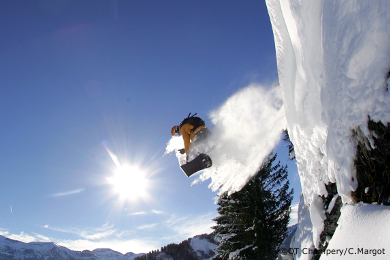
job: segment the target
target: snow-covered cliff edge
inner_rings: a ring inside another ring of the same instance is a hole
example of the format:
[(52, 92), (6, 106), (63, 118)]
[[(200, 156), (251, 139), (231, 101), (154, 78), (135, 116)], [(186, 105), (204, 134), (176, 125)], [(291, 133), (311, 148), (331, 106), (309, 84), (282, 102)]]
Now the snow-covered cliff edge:
[[(338, 193), (341, 197), (343, 204), (352, 203), (351, 192), (358, 186), (354, 164), (356, 145), (352, 138), (352, 131), (359, 128), (366, 137), (370, 135), (367, 125), (368, 118), (385, 123), (390, 122), (390, 98), (387, 89), (390, 66), (390, 31), (388, 27), (390, 20), (390, 1), (304, 1), (266, 0), (274, 33), (279, 79), (282, 91), (288, 131), (294, 147), (302, 188), (303, 197), (300, 207), (299, 223), (293, 244), (300, 247), (299, 254), (295, 256), (301, 259), (311, 259), (312, 255), (302, 253), (303, 248), (318, 248), (320, 243), (320, 235), (324, 228), (325, 210), (320, 196), (329, 196), (325, 184), (336, 183)], [(350, 213), (356, 208), (349, 204), (348, 208), (341, 208), (341, 216), (334, 237), (340, 232), (348, 233), (340, 227), (340, 223), (344, 223), (346, 211), (351, 222), (359, 216), (369, 221), (373, 211), (377, 210), (387, 212), (380, 215), (389, 217), (389, 209), (377, 205), (359, 214)], [(363, 246), (369, 248), (375, 245), (376, 241), (367, 241)], [(384, 236), (383, 240), (390, 241), (389, 235), (381, 232)], [(388, 258), (390, 254), (390, 242), (383, 245), (388, 247)], [(378, 228), (373, 227), (371, 232), (378, 232)], [(357, 247), (354, 241), (349, 247)]]

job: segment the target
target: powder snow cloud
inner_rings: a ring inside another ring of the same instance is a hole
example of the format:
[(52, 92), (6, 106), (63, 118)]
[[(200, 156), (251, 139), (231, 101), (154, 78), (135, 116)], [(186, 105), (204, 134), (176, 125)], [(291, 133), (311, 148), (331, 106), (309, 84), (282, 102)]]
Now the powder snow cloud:
[[(212, 180), (210, 186), (213, 191), (219, 190), (220, 193), (227, 191), (231, 193), (239, 190), (246, 184), (249, 179), (253, 177), (263, 161), (280, 141), (281, 135), (287, 124), (285, 118), (283, 103), (278, 87), (268, 88), (258, 84), (251, 84), (231, 96), (218, 108), (210, 112), (209, 116), (213, 125), (209, 126), (212, 132), (209, 142), (209, 146), (213, 147), (209, 154), (213, 162), (213, 167), (203, 170), (194, 183), (210, 179)], [(166, 150), (166, 154), (183, 147), (182, 139), (174, 136), (167, 145)], [(180, 154), (176, 153), (180, 161)]]

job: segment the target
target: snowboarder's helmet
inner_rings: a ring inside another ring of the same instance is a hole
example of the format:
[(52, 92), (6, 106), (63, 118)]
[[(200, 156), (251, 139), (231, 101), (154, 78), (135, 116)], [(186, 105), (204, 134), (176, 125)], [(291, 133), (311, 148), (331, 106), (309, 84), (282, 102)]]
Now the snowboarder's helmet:
[(174, 126), (171, 130), (171, 135), (173, 136), (177, 133), (179, 133), (179, 127), (178, 126)]

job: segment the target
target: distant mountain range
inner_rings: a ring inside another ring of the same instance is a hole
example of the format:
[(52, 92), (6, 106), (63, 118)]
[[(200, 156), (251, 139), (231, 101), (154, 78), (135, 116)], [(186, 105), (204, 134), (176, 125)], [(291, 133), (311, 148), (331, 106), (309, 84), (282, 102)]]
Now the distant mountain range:
[[(0, 260), (82, 260), (132, 260), (149, 254), (140, 254), (128, 253), (124, 254), (108, 249), (96, 249), (92, 251), (88, 250), (80, 251), (74, 251), (62, 246), (59, 246), (52, 242), (37, 242), (25, 243), (0, 236)], [(154, 256), (158, 259), (175, 259), (170, 255), (170, 251), (176, 254), (179, 250), (169, 250), (174, 247), (178, 248), (187, 254), (190, 252), (194, 258), (191, 259), (209, 259), (215, 254), (214, 249), (217, 245), (212, 235), (199, 235), (184, 241), (178, 245), (174, 244), (167, 245), (160, 250), (153, 251)]]
[(215, 249), (218, 243), (215, 239), (213, 232), (212, 234), (207, 234), (199, 235), (189, 239), (185, 240), (178, 244), (170, 244), (161, 248), (161, 250), (155, 250), (146, 254), (142, 256), (136, 257), (135, 260), (208, 260), (212, 258), (216, 253)]

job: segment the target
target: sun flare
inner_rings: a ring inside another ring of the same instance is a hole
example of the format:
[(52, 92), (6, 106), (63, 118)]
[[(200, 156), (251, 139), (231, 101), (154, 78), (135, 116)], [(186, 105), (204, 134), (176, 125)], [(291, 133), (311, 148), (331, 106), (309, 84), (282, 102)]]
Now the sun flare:
[(122, 167), (118, 167), (114, 173), (112, 177), (107, 178), (108, 182), (112, 185), (113, 191), (117, 194), (123, 199), (128, 199), (133, 200), (145, 196), (148, 185), (148, 181), (143, 171), (142, 171), (136, 167), (132, 166), (124, 166)]

